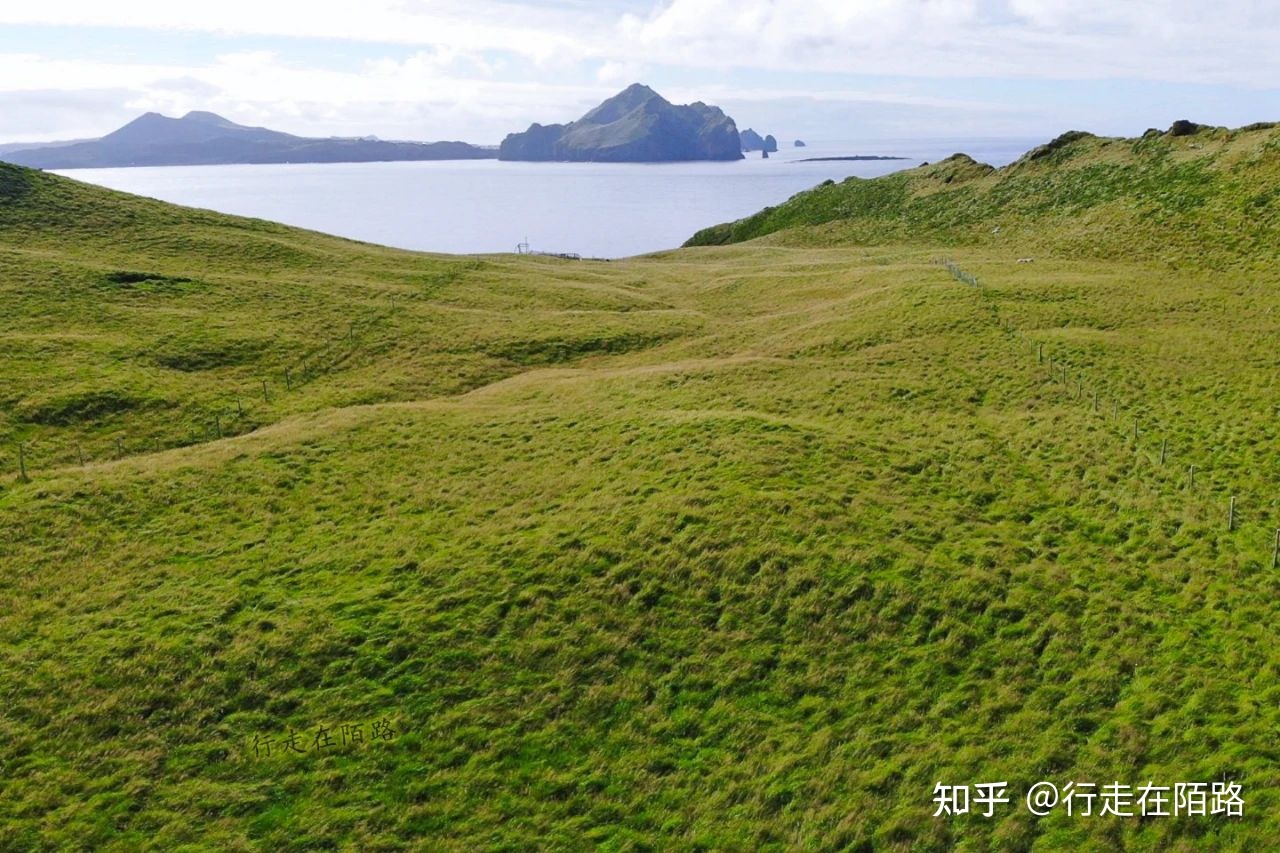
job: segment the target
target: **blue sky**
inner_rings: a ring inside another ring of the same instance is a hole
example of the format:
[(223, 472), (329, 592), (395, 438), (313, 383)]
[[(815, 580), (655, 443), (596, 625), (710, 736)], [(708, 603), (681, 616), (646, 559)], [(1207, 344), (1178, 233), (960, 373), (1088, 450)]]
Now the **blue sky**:
[(458, 0), (364, 0), (361, 4), (320, 0), (228, 0), (200, 5), (159, 0), (44, 0), (0, 7), (0, 142), (101, 135), (145, 111), (213, 110), (235, 120), (311, 135), (341, 134), (493, 143), (533, 121), (567, 121), (630, 82), (646, 82), (674, 101), (702, 100), (723, 106), (738, 122), (787, 139), (840, 140), (988, 137), (1049, 138), (1070, 127), (1127, 136), (1183, 118), (1227, 126), (1280, 118), (1280, 3), (1094, 0), (732, 0), (462, 2)]

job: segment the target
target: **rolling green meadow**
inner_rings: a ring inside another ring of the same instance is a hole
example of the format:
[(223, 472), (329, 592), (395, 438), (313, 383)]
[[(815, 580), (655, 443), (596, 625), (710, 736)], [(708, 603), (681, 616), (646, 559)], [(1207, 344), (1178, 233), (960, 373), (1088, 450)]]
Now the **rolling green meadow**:
[[(824, 185), (748, 219), (705, 230), (679, 250), (615, 262), (417, 254), (151, 201), (0, 163), (0, 850), (1262, 850), (1280, 847), (1280, 572), (1273, 563), (1280, 498), (1280, 130), (1263, 126), (1117, 140), (1069, 134), (999, 171), (960, 157), (879, 179)], [(1020, 798), (1038, 780), (1131, 784), (1234, 780), (1243, 786), (1243, 817), (1034, 817)], [(935, 817), (934, 785), (1008, 781), (1012, 802), (992, 816)]]

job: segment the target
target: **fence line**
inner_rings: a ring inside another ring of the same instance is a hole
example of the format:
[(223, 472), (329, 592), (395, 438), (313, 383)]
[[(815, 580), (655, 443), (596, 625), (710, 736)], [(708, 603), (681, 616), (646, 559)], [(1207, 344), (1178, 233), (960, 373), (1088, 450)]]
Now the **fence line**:
[[(1067, 365), (1062, 363), (1061, 355), (1056, 364), (1051, 351), (1046, 353), (1045, 342), (1032, 339), (1017, 329), (1013, 322), (1001, 317), (998, 306), (989, 298), (990, 292), (981, 286), (977, 277), (967, 272), (950, 258), (939, 258), (932, 263), (945, 267), (955, 280), (976, 288), (1001, 329), (1017, 338), (1031, 343), (1030, 351), (1035, 355), (1037, 365), (1047, 366), (1050, 381), (1060, 381), (1069, 398), (1087, 399), (1084, 394), (1084, 378), (1076, 375), (1076, 394), (1072, 397)], [(1132, 443), (1134, 450), (1164, 470), (1169, 457), (1169, 445), (1167, 436), (1162, 434), (1158, 462), (1145, 456), (1141, 442), (1142, 432), (1163, 432), (1157, 422), (1144, 427), (1140, 418), (1135, 415), (1132, 425)], [(1240, 525), (1240, 517), (1237, 507), (1237, 493), (1231, 484), (1211, 484), (1208, 491), (1226, 491), (1228, 497), (1223, 516), (1227, 532), (1235, 532)], [(1203, 467), (1190, 463), (1187, 470), (1186, 491), (1195, 492), (1197, 471), (1204, 472)], [(1275, 542), (1272, 553), (1272, 569), (1280, 567), (1280, 525), (1275, 530)], [(1119, 397), (1112, 399), (1111, 421), (1118, 425), (1120, 410)], [(1099, 388), (1093, 385), (1090, 406), (1094, 412), (1099, 412)], [(1126, 425), (1122, 434), (1127, 442), (1130, 433)]]

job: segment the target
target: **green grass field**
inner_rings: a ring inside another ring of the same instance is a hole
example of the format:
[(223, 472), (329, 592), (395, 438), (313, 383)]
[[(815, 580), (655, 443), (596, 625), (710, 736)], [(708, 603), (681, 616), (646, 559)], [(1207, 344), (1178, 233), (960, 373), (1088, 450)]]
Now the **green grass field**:
[[(0, 164), (0, 849), (475, 849), (1262, 850), (1280, 845), (1280, 573), (1271, 566), (1280, 513), (1280, 280), (1275, 210), (1280, 160), (1272, 129), (1134, 141), (1079, 140), (994, 175), (958, 160), (883, 179), (822, 187), (756, 218), (699, 234), (700, 247), (618, 262), (420, 255), (151, 202)], [(1243, 785), (1243, 818), (1034, 818), (1018, 797), (1038, 780), (1133, 784), (1233, 780)], [(1014, 802), (993, 817), (934, 818), (934, 784), (1008, 780)], [(1201, 193), (1158, 195), (1168, 169)], [(944, 256), (980, 280), (971, 288), (935, 262)]]

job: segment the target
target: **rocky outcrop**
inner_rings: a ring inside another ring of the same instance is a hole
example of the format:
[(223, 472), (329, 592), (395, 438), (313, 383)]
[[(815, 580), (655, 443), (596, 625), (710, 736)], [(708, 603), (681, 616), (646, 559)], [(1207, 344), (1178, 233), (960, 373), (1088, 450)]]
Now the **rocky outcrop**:
[(1048, 143), (1035, 147), (1023, 155), (1017, 162), (1021, 164), (1043, 159), (1069, 148), (1072, 144), (1082, 140), (1093, 139), (1093, 134), (1083, 131), (1074, 130), (1063, 133)]
[(1167, 135), (1171, 137), (1177, 137), (1193, 135), (1201, 131), (1209, 128), (1209, 126), (1196, 123), (1185, 119), (1175, 121), (1167, 132)]
[(802, 148), (806, 147), (806, 143), (802, 140), (796, 139), (793, 144), (795, 148)]
[(499, 160), (597, 162), (662, 162), (704, 160), (734, 160), (742, 158), (738, 131), (735, 123), (718, 108), (698, 102), (687, 105), (673, 105), (647, 86), (635, 83), (570, 124), (532, 125), (526, 132), (509, 134), (499, 148)]
[(762, 138), (753, 128), (740, 132), (743, 152), (761, 151), (770, 152), (777, 152), (778, 148), (777, 141), (771, 134)]

